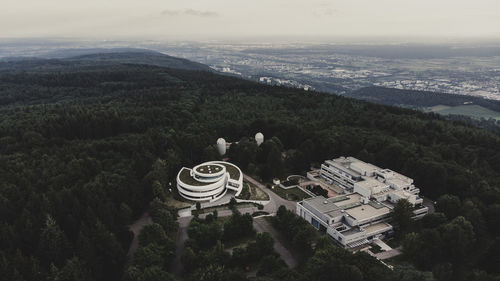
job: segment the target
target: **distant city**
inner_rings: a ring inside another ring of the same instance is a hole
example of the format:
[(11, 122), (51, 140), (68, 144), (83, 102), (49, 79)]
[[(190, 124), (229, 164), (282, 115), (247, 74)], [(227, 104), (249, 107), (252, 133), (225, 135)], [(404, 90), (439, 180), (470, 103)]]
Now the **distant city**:
[(479, 46), (462, 44), (454, 45), (421, 45), (399, 44), (371, 45), (367, 44), (349, 45), (325, 44), (303, 44), (285, 43), (281, 44), (261, 43), (181, 42), (176, 43), (153, 41), (138, 42), (120, 41), (51, 41), (41, 42), (34, 41), (8, 41), (0, 43), (0, 57), (33, 56), (57, 57), (57, 51), (72, 48), (109, 48), (134, 46), (159, 51), (169, 55), (185, 58), (208, 65), (217, 71), (271, 85), (278, 85), (346, 95), (355, 90), (368, 86), (377, 86), (402, 89), (439, 92), (483, 97), (489, 99), (500, 100), (500, 44), (492, 43)]
[(368, 50), (363, 48), (346, 51), (347, 46), (325, 45), (300, 46), (292, 45), (270, 45), (214, 44), (201, 46), (196, 44), (184, 45), (170, 45), (167, 52), (172, 55), (186, 58), (209, 65), (219, 71), (240, 76), (267, 84), (287, 86), (329, 92), (346, 95), (351, 91), (368, 86), (378, 86), (402, 89), (428, 91), (478, 96), (490, 99), (500, 100), (500, 50), (484, 54), (470, 47), (468, 52), (461, 52), (457, 54), (444, 52), (436, 54), (434, 50), (425, 55), (426, 50), (415, 56), (403, 47), (403, 54), (389, 57), (379, 51), (385, 47), (379, 45), (372, 55), (366, 53), (374, 46), (368, 46)]

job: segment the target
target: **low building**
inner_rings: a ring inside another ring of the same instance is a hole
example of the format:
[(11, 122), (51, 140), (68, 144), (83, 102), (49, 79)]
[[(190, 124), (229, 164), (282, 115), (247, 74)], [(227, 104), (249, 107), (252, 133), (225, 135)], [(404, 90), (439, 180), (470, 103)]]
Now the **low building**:
[(375, 238), (382, 238), (392, 232), (393, 228), (390, 223), (392, 210), (396, 202), (401, 199), (406, 199), (414, 206), (414, 220), (423, 217), (428, 211), (427, 207), (422, 205), (423, 199), (418, 196), (420, 190), (413, 185), (413, 180), (393, 171), (386, 169), (382, 169), (371, 164), (366, 163), (352, 157), (342, 158), (325, 161), (320, 172), (321, 177), (344, 188), (346, 194), (328, 198), (320, 196), (309, 198), (297, 203), (296, 213), (309, 222), (316, 228), (324, 231), (346, 248), (355, 247), (370, 242)]
[(336, 184), (342, 188), (347, 192), (353, 192), (358, 193), (368, 198), (372, 198), (378, 201), (383, 201), (388, 200), (394, 202), (402, 198), (406, 199), (413, 205), (421, 204), (423, 200), (418, 197), (420, 190), (413, 185), (413, 179), (400, 174), (389, 169), (383, 169), (371, 164), (364, 162), (353, 157), (340, 157), (335, 159), (325, 161), (321, 166), (320, 177), (332, 184)]
[(236, 197), (241, 193), (243, 185), (243, 175), (240, 169), (235, 165), (228, 162), (220, 161), (213, 161), (201, 164), (191, 169), (184, 167), (180, 170), (177, 176), (177, 188), (180, 195), (184, 198), (194, 201), (208, 201), (212, 202), (221, 198), (230, 190), (234, 191)]

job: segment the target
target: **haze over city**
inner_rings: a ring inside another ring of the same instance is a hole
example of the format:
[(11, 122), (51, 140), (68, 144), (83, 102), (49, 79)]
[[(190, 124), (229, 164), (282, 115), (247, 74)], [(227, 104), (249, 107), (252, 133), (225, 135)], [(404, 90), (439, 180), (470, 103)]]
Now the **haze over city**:
[(252, 1), (230, 0), (193, 1), (155, 0), (138, 1), (126, 0), (106, 0), (71, 1), (55, 0), (42, 1), (30, 0), (3, 0), (0, 12), (0, 37), (9, 38), (38, 37), (57, 37), (114, 39), (118, 38), (185, 39), (196, 40), (205, 39), (265, 37), (285, 37), (300, 38), (304, 36), (325, 38), (340, 37), (443, 37), (498, 38), (500, 27), (500, 2), (495, 0), (440, 0), (404, 1), (396, 0), (366, 1), (335, 0), (337, 1), (261, 0)]

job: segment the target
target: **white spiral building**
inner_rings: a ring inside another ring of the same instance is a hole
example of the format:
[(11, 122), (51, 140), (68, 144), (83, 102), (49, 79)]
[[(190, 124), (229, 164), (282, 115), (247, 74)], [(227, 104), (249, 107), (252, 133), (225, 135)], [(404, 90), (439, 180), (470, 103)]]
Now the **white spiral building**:
[(184, 167), (180, 170), (177, 176), (177, 188), (180, 195), (184, 198), (194, 201), (208, 201), (213, 202), (223, 197), (226, 193), (228, 189), (236, 192), (235, 196), (238, 196), (241, 192), (243, 185), (243, 175), (240, 169), (235, 165), (228, 162), (220, 161), (212, 161), (198, 165), (191, 169)]

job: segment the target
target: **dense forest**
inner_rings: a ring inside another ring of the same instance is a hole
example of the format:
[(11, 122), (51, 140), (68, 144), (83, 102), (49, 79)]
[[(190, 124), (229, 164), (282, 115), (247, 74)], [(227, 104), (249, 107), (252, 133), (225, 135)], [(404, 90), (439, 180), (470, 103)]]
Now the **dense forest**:
[[(496, 112), (500, 112), (500, 101), (487, 99), (468, 95), (461, 95), (424, 91), (408, 90), (379, 87), (365, 87), (347, 94), (346, 96), (375, 103), (393, 106), (397, 106), (407, 108), (419, 109), (420, 110), (441, 105), (450, 106), (477, 105)], [(465, 122), (481, 128), (500, 133), (500, 121), (493, 118), (480, 118), (462, 115), (451, 114), (446, 117), (448, 119)]]
[(180, 58), (170, 56), (154, 51), (144, 49), (124, 48), (114, 48), (108, 49), (97, 48), (93, 49), (76, 49), (58, 50), (51, 52), (43, 57), (37, 58), (0, 58), (0, 72), (23, 71), (35, 71), (60, 70), (62, 66), (65, 68), (103, 65), (104, 66), (115, 64), (139, 64), (190, 70), (212, 71), (210, 67), (206, 65)]
[[(175, 211), (161, 203), (179, 168), (213, 159), (215, 139), (222, 136), (228, 141), (242, 141), (230, 150), (229, 157), (244, 170), (259, 175), (264, 179), (289, 173), (304, 173), (310, 166), (334, 157), (351, 155), (383, 167), (391, 168), (413, 178), (423, 194), (437, 201), (438, 211), (410, 229), (404, 239), (405, 253), (402, 263), (409, 263), (412, 271), (431, 272), (437, 280), (498, 280), (500, 249), (500, 136), (458, 121), (449, 121), (433, 114), (375, 104), (332, 95), (309, 93), (301, 90), (266, 86), (209, 72), (174, 69), (150, 65), (118, 64), (113, 61), (108, 64), (72, 64), (0, 72), (0, 280), (148, 280), (126, 269), (126, 254), (132, 238), (127, 226), (147, 209), (157, 214), (152, 237), (163, 237), (175, 232)], [(296, 273), (296, 280), (371, 280), (375, 270), (387, 271), (382, 267), (370, 271), (371, 258), (360, 255), (354, 256), (323, 241), (312, 251), (305, 272)], [(145, 243), (146, 251), (156, 251), (167, 264), (172, 258), (172, 242), (168, 236), (159, 247)], [(254, 142), (244, 140), (260, 131), (266, 136), (266, 144), (258, 150)], [(346, 271), (342, 278), (326, 274), (332, 262), (340, 263), (338, 268)], [(136, 267), (148, 274), (163, 274), (160, 268)], [(266, 280), (281, 279), (269, 275)]]

